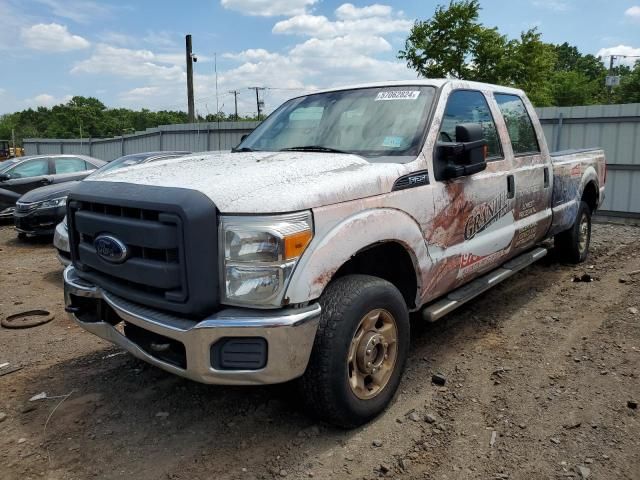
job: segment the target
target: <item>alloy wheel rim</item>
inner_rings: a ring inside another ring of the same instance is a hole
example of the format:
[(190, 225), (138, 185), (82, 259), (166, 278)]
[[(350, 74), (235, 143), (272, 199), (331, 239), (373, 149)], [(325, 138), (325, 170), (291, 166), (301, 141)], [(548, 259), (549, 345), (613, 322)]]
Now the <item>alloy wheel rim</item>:
[(351, 341), (347, 361), (348, 382), (353, 393), (360, 399), (372, 399), (385, 389), (393, 373), (397, 358), (397, 340), (398, 336), (396, 320), (391, 313), (383, 309), (374, 309), (362, 317)]

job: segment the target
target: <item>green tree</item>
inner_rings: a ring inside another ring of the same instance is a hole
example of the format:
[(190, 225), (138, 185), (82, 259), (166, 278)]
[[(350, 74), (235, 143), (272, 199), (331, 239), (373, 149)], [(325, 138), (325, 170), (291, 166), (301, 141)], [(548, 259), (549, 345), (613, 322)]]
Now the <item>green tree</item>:
[(622, 75), (620, 86), (614, 90), (614, 98), (617, 103), (640, 103), (640, 61), (637, 61), (633, 70), (629, 69), (625, 75)]
[(416, 21), (405, 43), (405, 49), (399, 52), (398, 57), (405, 60), (410, 68), (415, 69), (420, 76), (434, 78), (453, 76), (457, 78), (468, 78), (472, 68), (469, 63), (469, 58), (476, 44), (478, 43), (482, 28), (478, 21), (480, 7), (479, 0), (461, 0), (451, 2), (447, 8), (441, 5), (437, 7), (435, 13), (431, 19), (426, 21)]
[(478, 21), (480, 5), (478, 0), (452, 0), (447, 7), (439, 5), (432, 18), (425, 21), (416, 21), (405, 43), (405, 48), (398, 53), (398, 57), (405, 60), (410, 68), (415, 69), (422, 77), (449, 77), (493, 83), (499, 83), (524, 89), (529, 95), (533, 102), (539, 105), (549, 105), (552, 101), (550, 79), (555, 65), (556, 55), (554, 48), (542, 41), (540, 33), (535, 28), (522, 33), (519, 39), (510, 40), (495, 28), (487, 28)]

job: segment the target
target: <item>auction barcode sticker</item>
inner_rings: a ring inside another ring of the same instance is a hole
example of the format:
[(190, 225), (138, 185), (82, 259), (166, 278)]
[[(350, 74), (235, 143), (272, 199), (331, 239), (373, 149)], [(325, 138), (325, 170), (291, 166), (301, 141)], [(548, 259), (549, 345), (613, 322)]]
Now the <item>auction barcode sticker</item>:
[(377, 94), (375, 101), (401, 100), (416, 100), (421, 92), (419, 91), (398, 90), (396, 91), (382, 91)]

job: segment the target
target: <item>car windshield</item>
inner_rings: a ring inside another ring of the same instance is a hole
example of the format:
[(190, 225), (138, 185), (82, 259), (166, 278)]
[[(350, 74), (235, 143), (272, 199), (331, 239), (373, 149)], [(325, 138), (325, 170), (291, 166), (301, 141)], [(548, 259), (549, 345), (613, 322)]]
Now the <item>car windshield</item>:
[(109, 171), (130, 166), (136, 165), (145, 161), (153, 156), (159, 156), (155, 154), (154, 155), (144, 154), (133, 154), (120, 157), (104, 165), (91, 174), (89, 177)]
[(4, 172), (17, 163), (24, 158), (19, 158), (21, 159), (10, 159), (2, 161), (0, 161), (0, 173)]
[(234, 151), (322, 151), (357, 154), (366, 157), (403, 156), (415, 156), (419, 153), (428, 115), (435, 93), (435, 88), (426, 86), (396, 86), (336, 91), (309, 95), (289, 100), (274, 112), (237, 147)]

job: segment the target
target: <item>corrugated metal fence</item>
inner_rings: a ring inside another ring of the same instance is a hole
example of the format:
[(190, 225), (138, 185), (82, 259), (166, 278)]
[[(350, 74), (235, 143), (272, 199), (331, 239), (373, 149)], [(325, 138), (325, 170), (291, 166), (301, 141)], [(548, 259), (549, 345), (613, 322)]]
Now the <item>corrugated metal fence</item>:
[[(608, 164), (607, 195), (600, 214), (606, 216), (640, 219), (640, 104), (600, 105), (581, 107), (551, 107), (537, 109), (551, 150), (595, 147), (599, 146), (604, 148)], [(92, 140), (24, 139), (25, 154), (83, 153), (105, 160), (111, 160), (126, 154), (159, 150), (187, 150), (192, 151), (229, 150), (240, 142), (241, 137), (256, 127), (259, 122), (221, 122), (162, 126), (130, 135), (108, 139)]]
[(624, 105), (602, 105), (571, 107), (550, 107), (537, 109), (551, 150), (561, 150), (575, 148), (602, 147), (605, 152), (608, 168), (606, 198), (599, 212), (599, 216), (640, 219), (640, 104), (628, 104)]
[(242, 136), (250, 133), (260, 122), (213, 122), (210, 123), (165, 125), (132, 134), (106, 139), (24, 139), (23, 144), (26, 155), (45, 154), (85, 154), (104, 160), (109, 161), (124, 155), (150, 151), (164, 151), (173, 150), (198, 152), (200, 151), (229, 150), (239, 143)]

